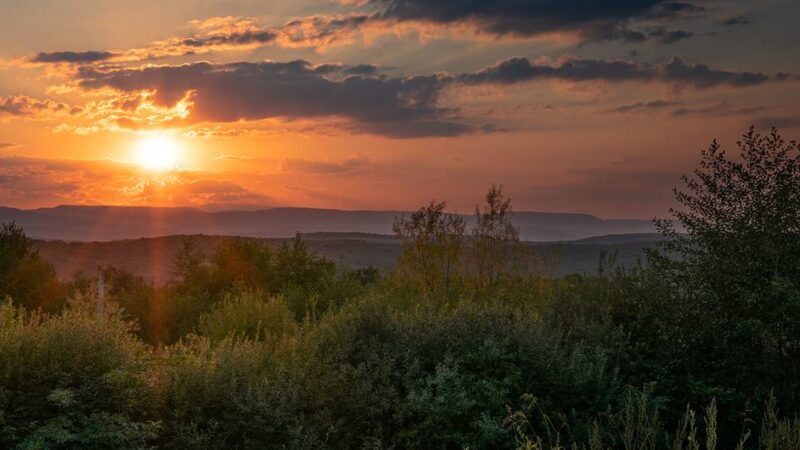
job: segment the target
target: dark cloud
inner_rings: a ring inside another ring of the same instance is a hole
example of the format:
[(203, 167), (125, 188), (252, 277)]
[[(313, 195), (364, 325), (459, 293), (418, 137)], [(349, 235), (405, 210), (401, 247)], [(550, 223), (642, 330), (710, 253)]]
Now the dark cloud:
[(319, 46), (323, 47), (334, 44), (338, 41), (345, 40), (352, 38), (354, 32), (359, 30), (377, 17), (370, 14), (352, 14), (341, 16), (310, 16), (290, 21), (280, 28), (281, 42), (287, 46)]
[(671, 18), (686, 14), (696, 14), (705, 11), (704, 7), (695, 3), (676, 1), (666, 1), (668, 2), (663, 2), (653, 7), (647, 16), (654, 18)]
[(369, 64), (357, 64), (359, 65), (350, 66), (345, 68), (344, 72), (348, 74), (361, 75), (368, 75), (376, 73), (378, 69), (377, 66)]
[(757, 119), (754, 124), (755, 128), (766, 129), (770, 129), (774, 127), (778, 129), (788, 129), (800, 128), (800, 114), (796, 115), (771, 117), (762, 117)]
[(42, 63), (92, 63), (107, 60), (117, 56), (117, 54), (113, 52), (103, 51), (81, 51), (77, 52), (73, 51), (59, 51), (55, 52), (40, 52), (30, 60), (33, 62)]
[(736, 107), (725, 102), (721, 102), (711, 106), (688, 108), (679, 108), (671, 112), (671, 115), (675, 117), (686, 116), (707, 116), (711, 117), (730, 116), (745, 116), (750, 115), (764, 111), (766, 107), (762, 106)]
[[(690, 86), (700, 89), (708, 88), (719, 85), (729, 85), (737, 87), (749, 86), (761, 84), (770, 80), (769, 76), (761, 73), (745, 72), (735, 72), (713, 69), (703, 64), (691, 65), (676, 57), (664, 65), (655, 65), (644, 63), (583, 59), (568, 60), (558, 65), (533, 64), (526, 58), (512, 58), (474, 73), (463, 74), (459, 76), (459, 80), (468, 84), (480, 84), (487, 83), (510, 84), (538, 79), (558, 79), (570, 81), (583, 81), (598, 80), (612, 82), (618, 82), (635, 80), (646, 81), (658, 81), (679, 86)], [(786, 77), (774, 77), (775, 81)]]
[(374, 65), (368, 64), (347, 65), (334, 63), (327, 63), (314, 66), (314, 71), (320, 74), (328, 74), (338, 72), (350, 75), (371, 75), (377, 73), (378, 67)]
[(703, 64), (691, 65), (684, 62), (680, 59), (676, 57), (663, 67), (661, 77), (666, 81), (681, 85), (689, 85), (699, 88), (707, 88), (722, 84), (725, 84), (738, 87), (761, 84), (769, 80), (769, 76), (762, 73), (750, 72), (735, 72), (713, 69)]
[(677, 102), (662, 100), (652, 100), (654, 101), (642, 102), (637, 102), (620, 106), (609, 110), (607, 112), (627, 113), (628, 112), (643, 110), (657, 110), (677, 105)]
[(0, 150), (12, 148), (19, 146), (17, 144), (4, 142), (0, 142)]
[(724, 26), (741, 26), (750, 25), (751, 21), (746, 16), (741, 15), (737, 16), (731, 17), (721, 22)]
[(664, 28), (658, 28), (649, 32), (648, 31), (648, 36), (655, 39), (659, 42), (663, 44), (671, 44), (690, 37), (694, 34), (688, 31), (678, 30), (667, 30)]
[(278, 62), (215, 64), (205, 62), (176, 66), (161, 66), (104, 71), (84, 68), (79, 73), (80, 85), (85, 88), (113, 88), (127, 93), (147, 90), (154, 91), (153, 100), (160, 106), (173, 106), (188, 96), (192, 104), (191, 119), (196, 122), (228, 122), (274, 118), (298, 119), (327, 117), (348, 119), (352, 128), (359, 131), (396, 137), (449, 136), (468, 132), (473, 127), (450, 120), (454, 111), (438, 106), (440, 92), (452, 81), (446, 77), (436, 75), (403, 77), (375, 77), (354, 75), (341, 79), (327, 79), (316, 67), (305, 61)]
[(640, 32), (628, 30), (628, 24), (637, 20), (658, 19), (669, 19), (680, 15), (701, 12), (703, 8), (693, 3), (656, 0), (623, 0), (608, 2), (573, 0), (466, 0), (370, 0), (368, 3), (379, 9), (379, 17), (384, 20), (407, 21), (420, 21), (443, 25), (459, 23), (469, 23), (477, 26), (480, 31), (497, 36), (512, 36), (529, 37), (549, 33), (572, 33), (587, 41), (620, 40), (636, 42), (646, 40), (647, 36)]
[[(101, 69), (84, 66), (78, 69), (79, 86), (87, 89), (113, 88), (128, 96), (148, 91), (148, 98), (158, 106), (171, 107), (181, 104), (188, 107), (190, 114), (176, 119), (175, 124), (187, 125), (210, 122), (254, 121), (272, 118), (295, 120), (326, 118), (332, 120), (335, 127), (352, 132), (374, 134), (393, 138), (448, 137), (474, 132), (493, 132), (505, 130), (499, 127), (474, 125), (458, 117), (458, 111), (440, 105), (441, 94), (449, 85), (512, 84), (543, 79), (556, 79), (574, 82), (589, 81), (621, 82), (626, 81), (658, 82), (680, 87), (708, 88), (720, 85), (740, 87), (760, 84), (772, 79), (776, 80), (792, 78), (790, 74), (772, 78), (760, 73), (723, 71), (700, 64), (688, 64), (677, 58), (660, 65), (638, 62), (583, 59), (569, 59), (553, 64), (535, 64), (525, 58), (512, 58), (479, 71), (455, 76), (440, 74), (399, 77), (372, 74), (377, 68), (372, 65), (312, 64), (303, 60), (276, 62), (215, 64), (204, 61), (190, 64)], [(124, 117), (116, 120), (118, 126), (129, 128), (133, 125), (124, 121)], [(657, 102), (629, 108), (658, 108)]]
[(527, 58), (511, 58), (477, 72), (459, 75), (459, 80), (468, 84), (479, 84), (488, 83), (511, 84), (537, 79), (552, 78), (573, 81), (601, 80), (620, 81), (652, 78), (652, 69), (648, 66), (641, 66), (631, 62), (582, 59), (569, 60), (557, 65), (532, 64)]
[(369, 160), (366, 157), (360, 156), (359, 157), (349, 158), (340, 162), (320, 161), (293, 158), (283, 160), (281, 167), (284, 172), (298, 172), (316, 174), (330, 174), (351, 173), (364, 170), (369, 164)]
[(212, 34), (207, 36), (191, 37), (182, 39), (178, 42), (187, 47), (193, 48), (223, 46), (227, 45), (242, 46), (252, 44), (264, 44), (274, 41), (277, 37), (277, 33), (271, 30), (245, 30), (247, 31)]

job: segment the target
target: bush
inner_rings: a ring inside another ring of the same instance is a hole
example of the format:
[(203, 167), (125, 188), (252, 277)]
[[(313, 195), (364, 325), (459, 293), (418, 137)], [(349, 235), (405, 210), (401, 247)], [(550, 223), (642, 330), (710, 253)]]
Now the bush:
[(313, 448), (314, 437), (306, 432), (300, 422), (302, 417), (296, 413), (298, 403), (293, 387), (287, 380), (281, 357), (258, 341), (227, 338), (216, 344), (204, 337), (192, 337), (168, 349), (164, 356), (161, 376), (164, 381), (162, 418), (164, 418), (165, 432), (162, 438), (162, 448), (263, 448), (266, 444), (272, 448)]
[(572, 417), (581, 423), (603, 408), (617, 388), (612, 374), (607, 373), (603, 354), (587, 347), (569, 351), (560, 344), (561, 336), (548, 330), (530, 313), (498, 305), (463, 303), (451, 309), (421, 307), (408, 310), (393, 309), (381, 297), (350, 305), (337, 314), (325, 318), (302, 338), (297, 354), (300, 359), (303, 393), (302, 404), (308, 407), (314, 423), (325, 424), (332, 448), (353, 448), (368, 443), (375, 448), (504, 448), (510, 440), (502, 426), (506, 405), (516, 403), (522, 394), (531, 390), (564, 418)]
[(228, 295), (222, 303), (216, 306), (212, 312), (204, 315), (200, 318), (199, 334), (209, 338), (214, 342), (218, 342), (228, 337), (246, 338), (255, 340), (279, 338), (292, 332), (296, 325), (293, 314), (286, 306), (281, 298), (269, 297), (254, 291), (247, 291), (232, 295)]
[(148, 378), (151, 361), (147, 348), (132, 335), (131, 325), (112, 315), (102, 320), (85, 308), (75, 307), (51, 317), (14, 308), (10, 303), (0, 304), (0, 431), (0, 446), (8, 448), (18, 445), (34, 448), (70, 447), (99, 448), (126, 448), (143, 447), (155, 437), (159, 426), (152, 407), (159, 400)]

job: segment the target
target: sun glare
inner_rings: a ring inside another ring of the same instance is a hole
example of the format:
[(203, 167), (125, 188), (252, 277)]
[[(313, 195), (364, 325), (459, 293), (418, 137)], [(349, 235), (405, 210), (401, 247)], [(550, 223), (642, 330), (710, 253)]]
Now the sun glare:
[(149, 170), (156, 171), (164, 171), (172, 169), (176, 167), (179, 161), (180, 148), (176, 142), (167, 136), (161, 135), (156, 135), (143, 138), (136, 144), (136, 162), (141, 166)]

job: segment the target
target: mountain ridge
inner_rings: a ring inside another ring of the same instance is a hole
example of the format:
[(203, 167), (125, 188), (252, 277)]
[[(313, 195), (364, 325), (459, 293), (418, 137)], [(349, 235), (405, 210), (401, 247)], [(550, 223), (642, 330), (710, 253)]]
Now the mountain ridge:
[[(231, 210), (210, 212), (190, 207), (162, 207), (95, 205), (60, 205), (52, 208), (22, 209), (0, 206), (0, 223), (15, 221), (34, 238), (73, 241), (106, 241), (186, 234), (201, 234), (269, 238), (291, 237), (296, 233), (339, 232), (378, 234), (391, 234), (393, 218), (412, 212), (399, 210), (345, 210), (299, 207), (278, 207), (255, 210)], [(655, 229), (651, 221), (632, 219), (604, 219), (590, 214), (516, 211), (512, 219), (523, 240), (547, 242), (575, 240), (604, 235), (623, 234), (654, 233)], [(469, 224), (474, 219), (472, 215), (460, 214)]]

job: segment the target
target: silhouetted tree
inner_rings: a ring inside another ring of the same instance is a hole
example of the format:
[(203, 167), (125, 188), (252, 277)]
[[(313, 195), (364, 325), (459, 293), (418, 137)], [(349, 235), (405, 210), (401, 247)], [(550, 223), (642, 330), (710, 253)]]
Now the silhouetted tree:
[(31, 309), (41, 308), (49, 311), (54, 310), (62, 306), (64, 297), (53, 266), (42, 258), (35, 247), (31, 239), (27, 237), (23, 229), (13, 223), (0, 225), (0, 299), (8, 296), (16, 303)]
[(700, 164), (693, 177), (683, 176), (684, 188), (674, 190), (680, 206), (670, 211), (677, 221), (659, 220), (657, 226), (666, 239), (660, 250), (650, 252), (650, 262), (671, 284), (675, 293), (672, 303), (666, 307), (670, 328), (663, 335), (673, 343), (674, 356), (662, 355), (666, 359), (675, 357), (670, 370), (682, 370), (693, 379), (684, 383), (697, 393), (738, 397), (741, 401), (749, 392), (759, 396), (773, 387), (795, 396), (799, 385), (796, 376), (800, 361), (798, 350), (800, 335), (800, 187), (800, 149), (795, 141), (786, 142), (775, 129), (763, 136), (751, 129), (737, 143), (739, 150), (737, 157), (730, 157), (715, 140), (703, 153)]

